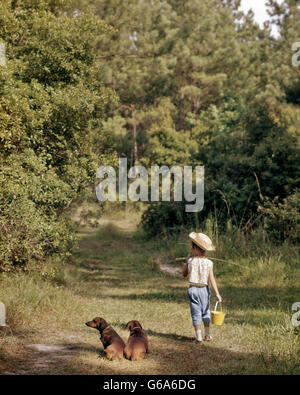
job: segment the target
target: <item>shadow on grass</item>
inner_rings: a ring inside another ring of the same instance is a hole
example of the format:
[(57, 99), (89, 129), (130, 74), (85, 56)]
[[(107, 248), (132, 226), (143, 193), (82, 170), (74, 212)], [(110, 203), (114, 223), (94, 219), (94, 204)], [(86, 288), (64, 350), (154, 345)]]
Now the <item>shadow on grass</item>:
[(289, 311), (294, 302), (299, 299), (300, 289), (299, 287), (288, 288), (280, 287), (257, 287), (253, 286), (245, 287), (241, 287), (237, 285), (232, 286), (223, 286), (220, 290), (223, 300), (223, 305), (226, 306), (226, 303), (232, 309), (253, 308), (272, 308), (275, 306), (280, 311), (285, 311), (288, 307)]
[(17, 352), (13, 354), (0, 351), (0, 374), (13, 375), (65, 375), (69, 374), (73, 375), (88, 374), (88, 371), (82, 368), (81, 364), (74, 363), (79, 354), (87, 354), (91, 357), (99, 360), (103, 359), (102, 354), (103, 349), (102, 344), (99, 343), (99, 349), (90, 345), (82, 343), (66, 343), (55, 344), (62, 350), (48, 351), (38, 351), (28, 346), (20, 345)]
[[(169, 339), (181, 341), (186, 342), (192, 342), (196, 339), (193, 337), (183, 336), (173, 333), (163, 333), (155, 331), (154, 331), (150, 329), (143, 328), (144, 332), (149, 336), (154, 336), (156, 337)], [(126, 325), (126, 323), (111, 323), (112, 326), (116, 328), (125, 329)], [(129, 336), (129, 330), (128, 332), (128, 338)]]
[(102, 299), (109, 298), (120, 300), (135, 300), (156, 301), (160, 301), (179, 302), (184, 302), (188, 303), (188, 300), (185, 292), (180, 294), (178, 293), (165, 292), (167, 293), (158, 292), (155, 292), (151, 293), (138, 294), (120, 295), (112, 295), (108, 294), (103, 296)]
[[(180, 336), (174, 333), (163, 333), (144, 328), (150, 339), (151, 354), (147, 354), (145, 361), (134, 362), (125, 360), (109, 362), (102, 355), (103, 347), (100, 341), (94, 346), (88, 343), (63, 341), (56, 344), (61, 347), (61, 352), (57, 347), (55, 352), (40, 352), (21, 345), (16, 353), (10, 353), (2, 356), (0, 352), (0, 367), (2, 374), (69, 375), (94, 374), (101, 375), (161, 374), (179, 375), (224, 374), (299, 374), (299, 363), (288, 363), (279, 357), (273, 358), (258, 353), (238, 351), (223, 347), (216, 347), (213, 342), (202, 345), (195, 344), (195, 338), (184, 336)], [(120, 328), (124, 329), (126, 324), (114, 322), (110, 324), (116, 329)]]
[[(4, 374), (67, 375), (80, 375), (84, 374), (111, 375), (152, 374), (190, 375), (213, 374), (291, 374), (296, 373), (297, 366), (287, 366), (282, 360), (267, 360), (258, 354), (243, 352), (238, 352), (222, 348), (215, 347), (211, 344), (207, 345), (197, 345), (188, 337), (184, 341), (173, 343), (167, 342), (168, 338), (163, 342), (151, 346), (151, 353), (147, 355), (145, 360), (136, 362), (125, 360), (109, 362), (101, 356), (102, 346), (94, 347), (81, 343), (75, 344), (66, 342), (59, 344), (71, 354), (67, 357), (58, 353), (54, 356), (46, 353), (33, 353), (19, 357), (11, 355), (0, 361), (0, 365)], [(147, 331), (149, 335), (154, 337), (157, 333)], [(84, 362), (79, 358), (79, 354), (84, 358)], [(170, 341), (175, 339), (171, 336)]]

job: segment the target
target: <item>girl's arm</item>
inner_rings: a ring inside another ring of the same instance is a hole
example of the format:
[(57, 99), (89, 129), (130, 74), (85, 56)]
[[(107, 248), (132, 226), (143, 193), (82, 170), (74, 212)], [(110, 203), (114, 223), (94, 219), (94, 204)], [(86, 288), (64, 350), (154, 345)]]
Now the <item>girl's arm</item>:
[(222, 302), (222, 299), (219, 293), (218, 289), (214, 275), (213, 271), (213, 267), (211, 267), (209, 274), (209, 283), (213, 289), (219, 302)]
[(183, 271), (182, 275), (183, 273), (183, 277), (187, 277), (188, 273), (188, 260), (191, 256), (190, 255), (187, 257), (187, 261), (183, 263), (184, 267)]
[(183, 277), (187, 277), (188, 273), (188, 263), (186, 262), (184, 262), (184, 267), (182, 275), (183, 273)]

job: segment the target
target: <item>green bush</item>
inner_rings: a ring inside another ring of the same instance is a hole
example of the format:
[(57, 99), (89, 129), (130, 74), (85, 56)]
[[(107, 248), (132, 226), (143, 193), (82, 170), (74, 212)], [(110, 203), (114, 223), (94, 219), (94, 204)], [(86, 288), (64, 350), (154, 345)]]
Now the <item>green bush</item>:
[(36, 156), (32, 150), (25, 150), (22, 154), (9, 156), (0, 167), (0, 205), (1, 209), (0, 226), (0, 247), (1, 269), (7, 270), (16, 265), (23, 265), (33, 260), (42, 260), (52, 254), (66, 252), (74, 238), (71, 224), (68, 220), (66, 207), (77, 196), (70, 186), (60, 179), (52, 168), (47, 168), (45, 159)]
[(183, 227), (188, 226), (194, 227), (197, 222), (197, 216), (193, 213), (185, 213), (185, 206), (186, 202), (182, 202), (153, 202), (149, 204), (148, 208), (144, 211), (142, 215), (140, 224), (144, 231), (150, 236), (159, 235), (166, 232), (170, 233), (178, 233)]
[(300, 242), (300, 190), (296, 190), (295, 192), (283, 200), (283, 202), (278, 201), (278, 198), (271, 200), (269, 199), (265, 200), (264, 206), (260, 206), (260, 211), (264, 214), (265, 220), (265, 227), (269, 235), (276, 241), (282, 241), (286, 240), (292, 243), (296, 244)]

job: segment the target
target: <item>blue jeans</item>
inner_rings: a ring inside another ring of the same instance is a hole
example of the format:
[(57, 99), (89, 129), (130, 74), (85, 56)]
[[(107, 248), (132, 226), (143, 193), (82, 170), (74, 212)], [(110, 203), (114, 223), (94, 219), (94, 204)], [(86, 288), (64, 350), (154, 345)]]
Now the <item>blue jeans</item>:
[(193, 326), (197, 325), (201, 325), (202, 321), (206, 323), (210, 322), (211, 318), (210, 311), (210, 290), (208, 286), (200, 287), (190, 286), (187, 293), (189, 298), (190, 308), (192, 319)]

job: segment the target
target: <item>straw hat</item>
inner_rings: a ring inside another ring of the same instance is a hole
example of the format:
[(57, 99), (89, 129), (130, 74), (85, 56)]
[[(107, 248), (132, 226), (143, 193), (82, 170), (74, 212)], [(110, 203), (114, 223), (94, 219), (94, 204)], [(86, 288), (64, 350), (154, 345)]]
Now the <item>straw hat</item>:
[(202, 233), (198, 233), (192, 232), (189, 234), (189, 238), (197, 245), (204, 250), (209, 251), (213, 251), (216, 249), (211, 240), (208, 236)]

